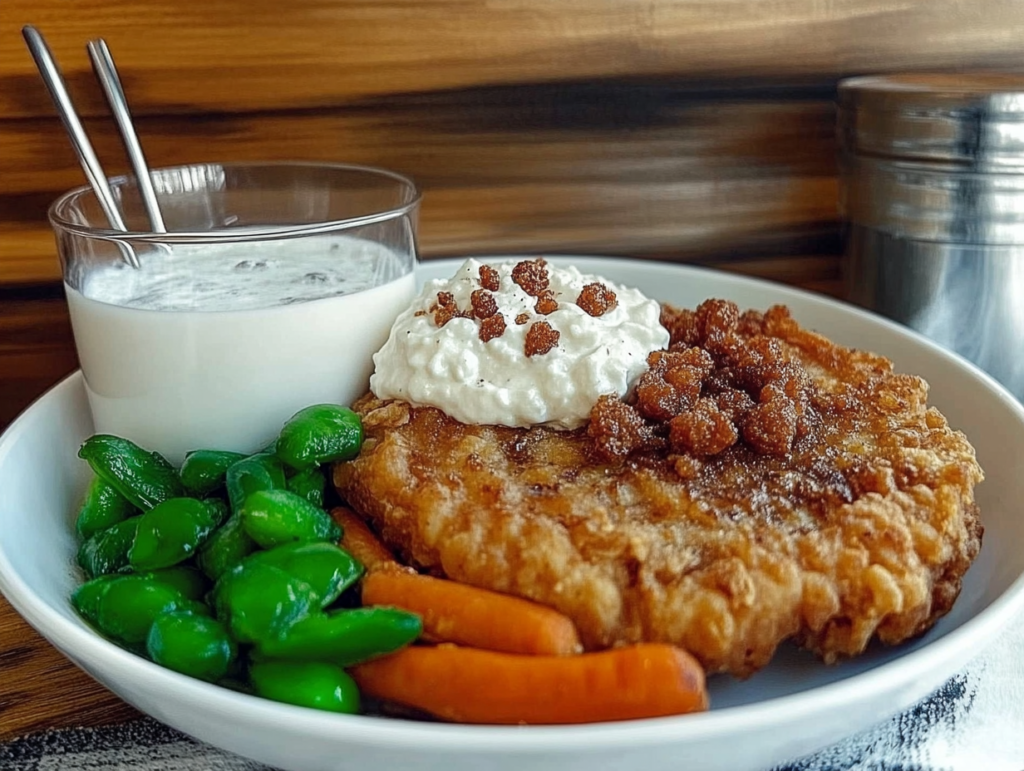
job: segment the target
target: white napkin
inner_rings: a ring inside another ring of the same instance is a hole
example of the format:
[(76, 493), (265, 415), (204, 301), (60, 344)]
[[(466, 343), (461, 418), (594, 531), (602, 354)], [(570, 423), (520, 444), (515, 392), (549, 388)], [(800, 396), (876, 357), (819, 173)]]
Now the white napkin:
[(909, 710), (875, 727), (805, 759), (780, 767), (774, 771), (1024, 771), (1024, 619), (1023, 615), (999, 636), (984, 652), (933, 694)]

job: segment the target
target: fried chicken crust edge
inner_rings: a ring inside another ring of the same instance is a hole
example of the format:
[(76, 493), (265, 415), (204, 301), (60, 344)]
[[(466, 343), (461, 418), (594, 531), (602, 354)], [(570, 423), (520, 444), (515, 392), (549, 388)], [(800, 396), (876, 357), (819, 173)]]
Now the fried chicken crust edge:
[[(838, 452), (843, 480), (822, 483), (816, 476), (741, 457), (723, 472), (724, 491), (687, 485), (663, 463), (598, 463), (592, 456), (585, 433), (464, 425), (435, 410), (365, 396), (354, 406), (364, 419), (366, 441), (358, 459), (335, 466), (334, 482), (341, 495), (376, 528), (386, 543), (410, 563), (438, 575), (545, 603), (571, 616), (589, 650), (640, 641), (674, 642), (694, 654), (709, 673), (728, 672), (744, 678), (768, 663), (780, 643), (790, 638), (828, 662), (862, 653), (873, 638), (893, 646), (923, 633), (954, 605), (965, 573), (981, 547), (982, 528), (972, 492), (983, 476), (969, 441), (926, 403), (927, 385), (917, 377), (895, 374), (884, 358), (838, 346), (789, 320), (770, 331), (824, 388), (852, 387), (869, 417)], [(838, 502), (830, 484), (854, 491), (851, 500)], [(796, 503), (778, 491), (803, 490)], [(817, 499), (803, 488), (824, 485)]]

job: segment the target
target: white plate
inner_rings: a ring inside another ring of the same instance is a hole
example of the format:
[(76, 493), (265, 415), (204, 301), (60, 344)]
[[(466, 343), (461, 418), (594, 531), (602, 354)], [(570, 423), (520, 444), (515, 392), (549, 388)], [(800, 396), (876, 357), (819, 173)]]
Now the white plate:
[[(919, 641), (898, 648), (873, 650), (858, 660), (829, 668), (796, 651), (784, 650), (769, 667), (742, 684), (719, 676), (711, 680), (712, 711), (701, 715), (576, 727), (476, 727), (333, 715), (264, 701), (178, 675), (128, 653), (98, 637), (78, 619), (67, 600), (78, 579), (72, 564), (76, 546), (71, 524), (89, 472), (75, 454), (79, 443), (91, 433), (91, 423), (80, 376), (75, 374), (51, 390), (20, 417), (0, 439), (0, 589), (25, 618), (68, 657), (124, 699), (155, 718), (211, 744), (284, 769), (400, 769), (586, 771), (605, 769), (752, 771), (801, 756), (880, 721), (919, 700), (980, 651), (1024, 604), (1024, 517), (1019, 516), (1024, 486), (1017, 459), (1024, 457), (1024, 410), (1008, 393), (980, 371), (909, 331), (843, 304), (767, 283), (706, 270), (635, 261), (574, 257), (580, 269), (637, 286), (653, 297), (690, 307), (708, 297), (727, 297), (748, 308), (788, 303), (798, 321), (847, 345), (874, 350), (892, 358), (899, 370), (923, 375), (932, 385), (932, 402), (973, 441), (988, 478), (977, 491), (986, 530), (983, 549), (952, 612)], [(425, 263), (423, 277), (448, 276), (458, 266), (454, 260)]]

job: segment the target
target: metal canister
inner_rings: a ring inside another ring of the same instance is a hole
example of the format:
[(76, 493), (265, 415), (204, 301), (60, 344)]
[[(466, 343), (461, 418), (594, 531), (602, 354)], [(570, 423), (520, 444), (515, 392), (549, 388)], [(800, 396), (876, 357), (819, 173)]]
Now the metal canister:
[(847, 299), (905, 324), (978, 364), (1024, 400), (1024, 77), (992, 74), (906, 75), (849, 78), (840, 83), (838, 125), (841, 153), (841, 206), (845, 227), (844, 279)]

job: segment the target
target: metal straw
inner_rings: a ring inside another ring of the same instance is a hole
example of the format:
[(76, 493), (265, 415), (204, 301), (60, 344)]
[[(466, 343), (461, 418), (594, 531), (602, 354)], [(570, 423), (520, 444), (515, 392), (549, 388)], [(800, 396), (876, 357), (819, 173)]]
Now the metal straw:
[(135, 174), (142, 199), (153, 231), (163, 234), (166, 230), (147, 163), (132, 121), (126, 98), (112, 57), (105, 41), (101, 38), (88, 42), (87, 48), (95, 73), (102, 87), (121, 134), (125, 149)]
[[(30, 53), (51, 96), (88, 180), (95, 193), (112, 229), (127, 231), (112, 190), (85, 130), (76, 112), (59, 68), (42, 35), (33, 26), (27, 25), (21, 30)], [(128, 245), (121, 243), (122, 256), (128, 264), (135, 268), (140, 268), (138, 258)]]

